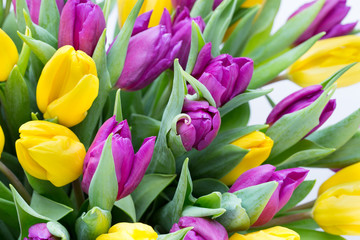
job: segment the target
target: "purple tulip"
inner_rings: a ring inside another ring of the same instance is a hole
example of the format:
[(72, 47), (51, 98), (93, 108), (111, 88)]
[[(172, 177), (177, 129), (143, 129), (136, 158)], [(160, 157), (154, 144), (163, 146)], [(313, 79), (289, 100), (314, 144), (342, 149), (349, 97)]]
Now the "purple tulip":
[[(192, 75), (205, 85), (214, 99), (217, 107), (220, 107), (239, 94), (245, 91), (249, 84), (253, 73), (253, 63), (252, 59), (243, 57), (235, 58), (227, 54), (222, 54), (212, 59), (211, 52), (211, 43), (208, 43), (203, 47), (198, 56), (198, 58), (193, 70)], [(189, 84), (189, 93), (194, 94), (195, 92), (193, 88)]]
[(85, 157), (84, 164), (82, 186), (84, 192), (88, 193), (90, 183), (98, 165), (103, 147), (108, 136), (113, 132), (112, 143), (112, 152), (114, 160), (116, 173), (118, 184), (118, 191), (117, 200), (125, 197), (135, 190), (142, 179), (149, 164), (153, 153), (155, 141), (155, 137), (150, 137), (145, 139), (142, 145), (135, 155), (131, 140), (131, 133), (127, 121), (125, 120), (119, 123), (115, 120), (115, 116), (113, 116), (102, 125), (98, 132)]
[(24, 240), (56, 240), (60, 239), (56, 237), (51, 234), (48, 229), (46, 223), (39, 223), (30, 227), (28, 231), (29, 233), (27, 238), (24, 238)]
[[(287, 114), (295, 112), (307, 107), (317, 100), (323, 92), (322, 85), (313, 85), (299, 90), (286, 97), (275, 106), (269, 115), (266, 121), (266, 124), (272, 125), (283, 116)], [(320, 127), (332, 114), (335, 109), (336, 105), (336, 100), (332, 98), (327, 104), (323, 110), (320, 116), (319, 120), (319, 124), (309, 132), (306, 136), (309, 135)]]
[(229, 190), (230, 194), (245, 188), (253, 186), (272, 181), (276, 181), (279, 184), (257, 221), (252, 226), (259, 226), (264, 224), (271, 220), (278, 211), (283, 207), (284, 207), (291, 197), (295, 189), (303, 182), (309, 171), (305, 169), (301, 168), (297, 168), (287, 169), (276, 171), (274, 166), (267, 164), (249, 170), (244, 173), (240, 176)]
[(171, 18), (169, 12), (165, 9), (159, 25), (149, 28), (146, 26), (148, 22), (147, 18), (150, 18), (150, 14), (144, 14), (141, 16), (141, 20), (137, 20), (135, 25), (136, 27), (131, 38), (130, 38), (123, 70), (116, 84), (117, 87), (125, 90), (132, 91), (139, 90), (145, 87), (154, 81), (162, 72), (171, 67), (181, 47), (182, 42), (173, 42), (172, 39)]
[[(315, 35), (321, 32), (327, 32), (322, 38), (323, 39), (346, 35), (352, 31), (356, 27), (357, 22), (342, 25), (341, 23), (348, 13), (351, 7), (346, 6), (346, 0), (326, 0), (322, 8), (315, 19), (309, 27), (305, 31), (296, 41), (295, 44), (297, 45), (305, 41)], [(290, 16), (290, 19), (307, 8), (313, 5), (316, 1), (311, 2), (307, 3), (302, 6)]]
[(206, 218), (190, 217), (181, 217), (178, 223), (175, 223), (169, 232), (175, 232), (181, 229), (189, 227), (193, 227), (193, 229), (188, 232), (184, 239), (185, 240), (228, 240), (228, 235), (226, 229), (219, 223), (214, 220), (204, 219)]
[(82, 50), (90, 56), (92, 56), (94, 50), (101, 35), (106, 27), (105, 19), (102, 11), (100, 7), (89, 0), (68, 0), (64, 7), (60, 18), (59, 33), (58, 46), (59, 48), (66, 45), (71, 45), (77, 50)]
[(180, 136), (184, 147), (189, 152), (193, 147), (200, 151), (207, 147), (213, 140), (216, 136), (220, 127), (221, 120), (220, 115), (216, 107), (209, 106), (208, 101), (193, 101), (185, 99), (183, 107), (182, 112), (188, 115), (191, 119), (183, 119), (177, 122), (177, 132)]
[[(181, 10), (185, 8), (185, 7), (191, 10), (194, 5), (196, 1), (197, 0), (172, 0), (172, 3), (175, 8), (179, 7)], [(213, 10), (216, 9), (223, 0), (214, 0), (213, 6)]]
[[(39, 16), (41, 3), (41, 0), (26, 0), (27, 5), (29, 10), (30, 16), (32, 20), (35, 24), (38, 24), (39, 20)], [(56, 0), (56, 3), (60, 14), (64, 6), (64, 0)], [(14, 8), (15, 13), (16, 11), (16, 0), (12, 0), (12, 1)]]

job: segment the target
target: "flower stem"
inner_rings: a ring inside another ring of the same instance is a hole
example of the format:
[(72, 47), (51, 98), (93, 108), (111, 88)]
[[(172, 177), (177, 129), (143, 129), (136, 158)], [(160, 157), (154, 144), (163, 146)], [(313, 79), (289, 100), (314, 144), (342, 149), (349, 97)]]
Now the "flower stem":
[(13, 172), (2, 162), (0, 160), (0, 172), (2, 172), (19, 193), (25, 201), (26, 201), (29, 205), (31, 201), (31, 197), (30, 195), (27, 191), (23, 185)]
[(297, 206), (288, 210), (288, 212), (293, 211), (303, 210), (311, 208), (314, 206), (316, 200), (313, 200), (313, 201), (300, 205)]
[(269, 227), (278, 226), (284, 224), (301, 220), (313, 218), (311, 216), (311, 211), (305, 211), (307, 212), (303, 212), (295, 214), (279, 217), (274, 219), (270, 221), (266, 224), (261, 226), (262, 228), (265, 227)]
[(81, 187), (80, 180), (79, 178), (73, 182), (72, 183), (73, 188), (75, 196), (77, 207), (79, 210), (81, 206), (85, 200)]

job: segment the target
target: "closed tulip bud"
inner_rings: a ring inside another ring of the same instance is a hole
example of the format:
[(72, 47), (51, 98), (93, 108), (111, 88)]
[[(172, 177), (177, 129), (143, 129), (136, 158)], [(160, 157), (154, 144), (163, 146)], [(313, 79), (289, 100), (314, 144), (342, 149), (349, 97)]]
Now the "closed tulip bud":
[(30, 227), (28, 231), (29, 233), (27, 238), (24, 238), (24, 240), (55, 240), (59, 239), (51, 234), (48, 229), (46, 223), (39, 223)]
[(185, 236), (184, 240), (228, 240), (228, 235), (226, 229), (219, 223), (214, 220), (204, 219), (206, 218), (192, 217), (181, 217), (178, 222), (174, 224), (170, 231), (171, 232), (175, 232), (181, 229), (189, 227), (194, 227)]
[(220, 180), (227, 185), (232, 185), (236, 180), (239, 176), (248, 170), (259, 166), (269, 157), (271, 150), (273, 146), (273, 140), (264, 134), (264, 133), (257, 131), (251, 133), (240, 138), (232, 143), (234, 145), (244, 149), (248, 149), (249, 151), (235, 168), (224, 177)]
[(301, 168), (297, 168), (287, 169), (276, 171), (274, 166), (267, 164), (249, 170), (242, 174), (236, 181), (229, 190), (230, 194), (245, 188), (257, 185), (268, 182), (274, 181), (278, 182), (278, 186), (258, 219), (253, 226), (259, 226), (264, 224), (271, 220), (278, 211), (288, 202), (292, 195), (294, 191), (304, 180), (307, 175), (308, 170)]
[(320, 196), (316, 201), (312, 212), (313, 218), (324, 231), (336, 235), (360, 235), (360, 216), (359, 212), (360, 206), (360, 181), (355, 181), (342, 184), (332, 187), (320, 195)]
[(15, 143), (18, 159), (25, 171), (34, 177), (43, 180), (47, 180), (59, 188), (75, 180), (81, 175), (82, 171), (83, 163), (86, 151), (84, 146), (73, 132), (64, 126), (46, 121), (31, 121), (22, 125), (19, 130), (20, 134), (20, 138)]
[[(40, 9), (41, 5), (41, 0), (26, 0), (26, 1), (29, 11), (31, 19), (35, 24), (38, 24), (39, 20)], [(64, 5), (64, 0), (56, 0), (56, 2), (59, 12), (61, 13), (62, 10)], [(13, 2), (15, 13), (16, 11), (16, 0), (12, 0), (12, 4)]]
[(108, 136), (113, 132), (112, 143), (112, 151), (118, 184), (118, 191), (117, 198), (118, 200), (125, 197), (135, 190), (142, 179), (149, 164), (153, 153), (155, 142), (155, 137), (150, 137), (145, 139), (142, 145), (135, 155), (131, 140), (131, 133), (127, 121), (125, 120), (119, 123), (116, 120), (114, 115), (104, 123), (99, 130), (85, 157), (83, 173), (82, 188), (87, 194), (94, 174), (99, 163), (103, 147)]
[(106, 27), (105, 19), (102, 11), (100, 7), (96, 4), (89, 0), (69, 0), (65, 5), (60, 17), (58, 46), (59, 48), (66, 45), (71, 45), (77, 50), (82, 50), (91, 57), (101, 35)]
[(185, 99), (182, 111), (183, 113), (188, 115), (189, 119), (183, 119), (177, 122), (177, 132), (180, 136), (184, 147), (188, 152), (193, 148), (194, 148), (200, 151), (207, 147), (213, 140), (216, 136), (220, 127), (221, 121), (220, 115), (218, 110), (214, 107), (209, 105), (208, 101), (193, 101)]
[[(291, 94), (278, 103), (273, 109), (266, 120), (266, 124), (272, 125), (282, 117), (287, 114), (295, 112), (307, 107), (317, 100), (323, 92), (322, 85), (314, 85), (299, 90)], [(324, 108), (319, 118), (319, 124), (310, 131), (307, 135), (311, 134), (313, 132), (321, 126), (332, 114), (335, 109), (336, 105), (336, 99), (331, 99)]]
[(128, 223), (122, 222), (124, 223), (120, 223), (116, 224), (110, 228), (108, 233), (107, 234), (103, 234), (96, 238), (96, 240), (112, 240), (116, 239), (127, 240), (156, 240), (158, 237), (157, 233), (155, 232), (151, 226), (141, 223)]
[(156, 26), (137, 33), (130, 38), (123, 70), (116, 84), (117, 87), (125, 90), (132, 91), (139, 90), (145, 87), (154, 81), (160, 74), (171, 66), (181, 47), (181, 42), (172, 42), (171, 18), (168, 11), (164, 10), (163, 17), (160, 24)]
[(87, 111), (91, 106), (98, 94), (99, 86), (99, 81), (97, 77), (96, 65), (92, 58), (81, 51), (75, 51), (73, 47), (69, 46), (64, 46), (57, 51), (52, 58), (48, 61), (43, 70), (39, 79), (36, 92), (36, 96), (37, 104), (45, 119), (50, 119), (57, 118), (60, 124), (71, 127), (81, 122), (87, 116)]
[[(311, 48), (290, 67), (288, 71), (289, 79), (291, 80), (300, 86), (304, 87), (320, 83), (328, 78), (344, 67), (352, 63), (360, 61), (360, 36), (353, 35), (345, 36), (327, 39), (317, 41)], [(360, 75), (360, 65), (357, 64), (343, 74), (336, 82), (338, 87), (345, 87), (357, 83)]]
[[(211, 56), (211, 43), (209, 43), (204, 46), (200, 52), (196, 63), (193, 70), (192, 75), (205, 85), (214, 99), (217, 107), (220, 107), (247, 89), (253, 74), (253, 61), (249, 58), (242, 57), (238, 58), (234, 58), (226, 53), (213, 58)], [(194, 94), (195, 92), (193, 88), (189, 85), (189, 93)]]
[(229, 240), (300, 240), (300, 238), (299, 234), (292, 230), (284, 227), (278, 226), (270, 228), (251, 233), (243, 235), (236, 233), (231, 236)]
[(18, 54), (17, 49), (14, 43), (10, 37), (0, 28), (0, 82), (6, 81), (11, 71), (18, 60)]
[[(144, 0), (144, 2), (140, 11), (139, 15), (149, 11), (153, 10), (153, 13), (150, 20), (149, 26), (152, 27), (158, 25), (162, 16), (164, 9), (166, 9), (171, 12), (172, 8), (171, 0)], [(136, 1), (130, 0), (117, 0), (118, 5), (119, 21), (121, 26), (124, 24), (134, 6), (135, 6)]]
[[(315, 35), (322, 32), (327, 32), (322, 38), (323, 39), (341, 36), (346, 35), (352, 31), (356, 27), (356, 22), (343, 25), (341, 23), (348, 13), (351, 7), (346, 6), (346, 0), (326, 0), (322, 8), (312, 23), (305, 31), (296, 41), (295, 44), (299, 44), (305, 41)], [(313, 1), (303, 5), (290, 16), (290, 18), (295, 16), (309, 7), (313, 5), (317, 1)]]

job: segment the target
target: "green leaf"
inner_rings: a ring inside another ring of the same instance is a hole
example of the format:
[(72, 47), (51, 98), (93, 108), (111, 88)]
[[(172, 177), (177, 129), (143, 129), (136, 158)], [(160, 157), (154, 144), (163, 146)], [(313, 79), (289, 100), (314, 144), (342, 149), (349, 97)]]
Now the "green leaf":
[(60, 240), (70, 240), (70, 236), (68, 232), (65, 227), (60, 224), (57, 222), (52, 221), (47, 223), (47, 228), (52, 235), (60, 238)]
[(276, 57), (261, 65), (255, 67), (253, 76), (251, 81), (248, 87), (252, 89), (258, 88), (262, 86), (273, 79), (292, 64), (313, 46), (314, 43), (322, 37), (325, 33), (319, 33), (298, 46)]
[(208, 208), (193, 206), (187, 206), (183, 209), (182, 214), (182, 216), (199, 217), (209, 217), (213, 219), (218, 217), (225, 213), (227, 209), (223, 208)]
[(0, 220), (0, 239), (13, 240), (15, 240), (18, 233), (15, 232), (17, 231), (9, 230), (8, 226), (5, 225), (3, 221)]
[(117, 179), (116, 175), (111, 143), (113, 134), (110, 134), (107, 139), (104, 145), (100, 159), (99, 163), (94, 174), (89, 187), (89, 208), (100, 207), (101, 209), (111, 211), (116, 199), (118, 191), (118, 186)]
[(221, 193), (219, 192), (212, 192), (212, 193), (202, 196), (195, 201), (194, 206), (198, 206), (210, 208), (219, 208), (221, 205)]
[(118, 89), (116, 92), (115, 102), (114, 107), (114, 114), (112, 114), (116, 116), (116, 121), (120, 122), (123, 121), (122, 111), (121, 102), (120, 91), (122, 90)]
[(303, 219), (305, 220), (301, 220), (285, 224), (282, 224), (283, 227), (292, 228), (297, 228), (306, 229), (315, 230), (320, 228), (318, 224), (312, 219)]
[[(200, 28), (195, 21), (192, 21), (191, 43), (191, 45), (188, 59), (186, 67), (186, 72), (190, 74), (191, 74), (192, 71), (195, 65), (198, 55), (198, 54), (202, 48), (205, 44), (205, 41), (202, 35), (201, 29)], [(194, 8), (198, 3), (202, 2), (200, 1), (196, 1)], [(207, 1), (209, 0), (205, 0)]]
[[(24, 76), (27, 68), (31, 52), (31, 50), (27, 44), (25, 43), (23, 43), (22, 47), (17, 64), (19, 68), (21, 75)], [(25, 33), (26, 36), (30, 36), (31, 32), (27, 29)]]
[(197, 0), (192, 8), (190, 13), (191, 17), (195, 17), (200, 16), (204, 19), (206, 17), (212, 12), (212, 8), (213, 6), (214, 0)]
[(136, 220), (138, 221), (142, 216), (146, 210), (159, 194), (175, 179), (176, 175), (149, 174), (144, 176), (142, 180), (138, 186), (131, 195), (133, 199), (136, 211)]
[(157, 239), (158, 240), (183, 240), (188, 232), (193, 228), (191, 227), (187, 227), (189, 228), (184, 228), (173, 233), (159, 235)]
[(320, 240), (345, 240), (343, 237), (329, 234), (327, 233), (313, 230), (296, 228), (292, 228), (292, 230), (296, 231), (300, 236), (301, 240), (315, 240), (313, 239)]
[(18, 233), (19, 231), (19, 223), (18, 221), (16, 208), (14, 203), (13, 200), (8, 200), (1, 198), (0, 199), (0, 220), (2, 220), (13, 233)]
[(57, 39), (59, 27), (60, 17), (59, 11), (55, 0), (48, 0), (41, 2), (41, 4), (39, 16), (39, 25), (44, 28), (48, 31)]
[(144, 115), (136, 114), (132, 114), (131, 116), (132, 128), (132, 132), (133, 138), (132, 140), (135, 147), (135, 148), (139, 148), (141, 145), (144, 139), (151, 136), (157, 136), (159, 132), (161, 122), (150, 117)]
[(132, 198), (130, 195), (128, 196), (117, 201), (116, 201), (114, 205), (118, 208), (120, 209), (126, 214), (130, 217), (133, 222), (136, 222), (136, 211), (134, 203)]
[(246, 126), (248, 124), (250, 117), (250, 107), (249, 103), (244, 103), (244, 104), (237, 107), (224, 116), (223, 116), (221, 120), (221, 124), (219, 132), (228, 131), (232, 130), (237, 128)]
[(12, 194), (9, 188), (7, 188), (0, 180), (0, 198), (1, 198), (8, 201), (12, 201), (13, 199)]
[(336, 81), (338, 79), (348, 70), (352, 67), (357, 64), (356, 62), (351, 64), (350, 64), (341, 69), (324, 81), (320, 84), (323, 86), (323, 89), (326, 89), (332, 86)]
[(18, 26), (18, 30), (22, 33), (25, 33), (25, 30), (26, 26), (24, 17), (23, 12), (23, 11), (27, 11), (25, 12), (29, 13), (29, 11), (26, 0), (16, 0), (16, 13)]
[(128, 45), (132, 32), (135, 21), (139, 13), (142, 6), (144, 0), (138, 0), (127, 18), (122, 28), (116, 38), (107, 56), (107, 64), (110, 76), (111, 85), (114, 86), (120, 76), (124, 66)]
[(111, 225), (111, 214), (109, 211), (103, 210), (97, 207), (94, 207), (86, 213), (83, 213), (77, 220), (75, 226), (76, 235), (78, 240), (95, 240), (98, 236), (102, 234), (107, 233)]
[(194, 181), (193, 184), (193, 195), (196, 197), (203, 196), (211, 193), (216, 191), (222, 193), (228, 192), (229, 189), (225, 184), (220, 181), (216, 179), (210, 178), (202, 178), (204, 179), (199, 179)]
[(2, 26), (1, 27), (13, 41), (15, 44), (18, 51), (19, 53), (21, 50), (21, 49), (23, 42), (18, 36), (17, 32), (18, 26), (15, 14), (14, 12), (10, 12), (8, 16), (6, 18)]

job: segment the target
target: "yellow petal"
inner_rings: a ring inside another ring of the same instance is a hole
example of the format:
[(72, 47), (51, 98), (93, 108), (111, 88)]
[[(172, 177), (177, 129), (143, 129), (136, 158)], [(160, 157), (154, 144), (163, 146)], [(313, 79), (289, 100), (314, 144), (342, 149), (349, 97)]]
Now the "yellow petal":
[(158, 236), (151, 226), (141, 223), (127, 223), (124, 222), (116, 224), (109, 229), (109, 233), (108, 234), (104, 234), (98, 237), (96, 240), (156, 240)]
[(2, 152), (4, 147), (5, 142), (5, 138), (1, 125), (0, 128), (0, 156)]
[(0, 28), (0, 82), (5, 81), (6, 81), (11, 71), (18, 60), (18, 53), (15, 45), (10, 37)]
[(253, 6), (257, 4), (261, 5), (261, 4), (265, 3), (265, 0), (246, 0), (242, 5), (242, 7), (248, 8)]
[(260, 231), (247, 234), (245, 235), (235, 234), (228, 240), (300, 240), (300, 238), (299, 234), (292, 230), (288, 229), (284, 227), (277, 226), (271, 228), (262, 230)]
[[(153, 2), (151, 5), (150, 3), (148, 7), (147, 7), (147, 11), (153, 9), (153, 11), (152, 15), (150, 19), (149, 27), (152, 27), (158, 25), (161, 19), (161, 17), (165, 8), (171, 13), (172, 5), (171, 0), (161, 0), (153, 1), (155, 0), (148, 0), (147, 3)], [(155, 2), (155, 5), (152, 7), (154, 2)], [(152, 8), (148, 8), (150, 7)]]

